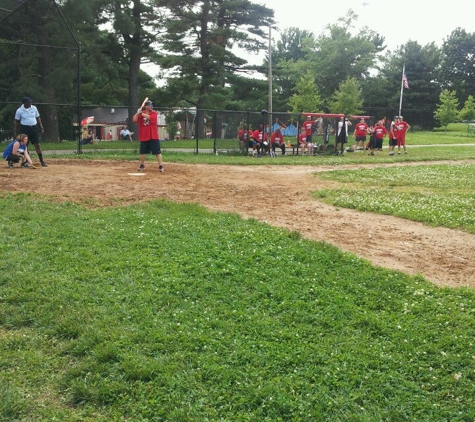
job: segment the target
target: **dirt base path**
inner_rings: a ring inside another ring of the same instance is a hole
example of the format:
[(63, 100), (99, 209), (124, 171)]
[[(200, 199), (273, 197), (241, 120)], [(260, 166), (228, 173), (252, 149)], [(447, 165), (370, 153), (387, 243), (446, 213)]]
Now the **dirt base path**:
[[(0, 190), (15, 192), (24, 191), (52, 196), (56, 200), (83, 202), (92, 198), (97, 205), (104, 206), (142, 202), (157, 198), (164, 198), (177, 202), (187, 202), (200, 203), (210, 210), (237, 213), (246, 218), (253, 218), (265, 221), (272, 225), (299, 231), (305, 238), (327, 242), (366, 259), (379, 266), (402, 271), (411, 274), (420, 274), (440, 286), (466, 286), (475, 287), (475, 236), (456, 230), (428, 227), (416, 222), (394, 217), (360, 212), (327, 205), (311, 197), (311, 192), (329, 186), (330, 182), (320, 180), (313, 173), (332, 169), (357, 168), (363, 166), (243, 166), (166, 164), (166, 173), (159, 173), (155, 164), (147, 163), (147, 170), (143, 176), (135, 176), (136, 162), (60, 160), (50, 160), (50, 167), (35, 170), (1, 167), (0, 172)], [(259, 180), (259, 189), (245, 181)]]

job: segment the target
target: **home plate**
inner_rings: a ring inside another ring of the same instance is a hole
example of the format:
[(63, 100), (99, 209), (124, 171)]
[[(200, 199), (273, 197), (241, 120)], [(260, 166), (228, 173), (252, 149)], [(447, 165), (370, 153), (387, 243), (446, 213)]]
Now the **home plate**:
[(142, 172), (140, 173), (127, 173), (128, 175), (135, 176), (143, 176), (146, 174)]

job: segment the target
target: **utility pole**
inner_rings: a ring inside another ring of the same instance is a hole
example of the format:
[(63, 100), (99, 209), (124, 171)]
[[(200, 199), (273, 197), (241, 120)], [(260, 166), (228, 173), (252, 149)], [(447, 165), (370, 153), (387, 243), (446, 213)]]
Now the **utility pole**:
[(269, 66), (268, 73), (268, 117), (270, 134), (272, 133), (273, 111), (273, 99), (272, 92), (273, 94), (272, 77), (272, 36), (271, 32), (272, 28), (270, 23), (269, 25), (269, 34), (268, 57), (268, 62)]

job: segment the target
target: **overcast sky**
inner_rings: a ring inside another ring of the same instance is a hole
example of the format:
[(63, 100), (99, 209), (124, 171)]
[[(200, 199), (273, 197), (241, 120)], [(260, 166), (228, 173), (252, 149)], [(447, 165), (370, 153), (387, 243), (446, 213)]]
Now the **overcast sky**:
[[(403, 45), (409, 40), (416, 41), (423, 46), (431, 42), (441, 46), (444, 39), (448, 37), (455, 28), (460, 27), (471, 33), (475, 33), (475, 2), (471, 0), (451, 0), (446, 3), (423, 0), (402, 0), (394, 1), (372, 0), (339, 0), (334, 2), (313, 0), (281, 0), (265, 1), (259, 1), (275, 11), (275, 18), (278, 28), (283, 29), (291, 27), (297, 27), (311, 31), (318, 36), (329, 23), (334, 23), (351, 9), (358, 15), (357, 29), (367, 26), (384, 37), (388, 49), (394, 51), (398, 46)], [(279, 34), (274, 32), (273, 37), (274, 41), (279, 38)]]

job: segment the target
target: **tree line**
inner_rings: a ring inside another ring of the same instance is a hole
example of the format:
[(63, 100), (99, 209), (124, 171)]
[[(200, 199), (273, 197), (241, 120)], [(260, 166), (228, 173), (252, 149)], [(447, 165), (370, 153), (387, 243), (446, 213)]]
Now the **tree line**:
[[(67, 24), (63, 25), (51, 0), (26, 1), (8, 20), (10, 25), (3, 25), (1, 39), (17, 39), (43, 45), (72, 44), (71, 35), (79, 42), (81, 51), (81, 100), (83, 104), (106, 105), (116, 104), (129, 105), (131, 114), (146, 95), (162, 107), (186, 107), (195, 106), (199, 109), (228, 110), (259, 110), (268, 107), (268, 30), (274, 23), (274, 10), (249, 0), (55, 0)], [(329, 25), (319, 34), (293, 27), (283, 29), (271, 46), (273, 111), (317, 111), (355, 113), (369, 107), (397, 108), (399, 104), (401, 73), (404, 63), (410, 87), (404, 91), (404, 109), (426, 109), (437, 112), (443, 92), (451, 94), (459, 109), (472, 100), (475, 90), (475, 34), (459, 28), (446, 36), (441, 48), (432, 43), (423, 46), (412, 40), (392, 51), (387, 49), (383, 35), (367, 28), (356, 30), (359, 16), (350, 9), (345, 15)], [(17, 100), (25, 93), (50, 103), (65, 102), (74, 98), (74, 80), (67, 71), (75, 67), (74, 55), (38, 47), (33, 50), (11, 55), (3, 65), (3, 76), (0, 86), (4, 98), (14, 94)], [(266, 57), (260, 65), (249, 65), (248, 55), (266, 51)], [(152, 76), (143, 70), (145, 64), (152, 64), (158, 75)]]

